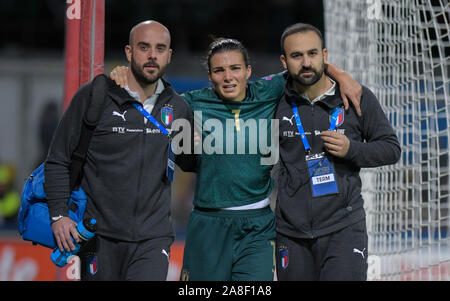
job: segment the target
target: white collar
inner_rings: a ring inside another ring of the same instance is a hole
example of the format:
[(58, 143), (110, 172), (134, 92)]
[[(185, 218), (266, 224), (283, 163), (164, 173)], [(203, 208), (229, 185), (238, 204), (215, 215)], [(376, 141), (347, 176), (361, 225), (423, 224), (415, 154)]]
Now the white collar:
[(306, 94), (306, 93), (301, 94), (300, 96), (306, 99), (312, 103), (313, 104), (318, 101), (323, 99), (324, 98), (328, 96), (333, 96), (335, 93), (336, 86), (336, 82), (333, 79), (329, 78), (331, 81), (333, 83), (331, 88), (322, 94), (312, 100), (310, 100)]
[[(164, 90), (165, 89), (164, 84), (160, 78), (157, 82), (157, 86), (154, 94), (148, 98), (144, 101), (144, 107), (146, 103), (154, 103), (158, 97)], [(129, 94), (131, 96), (135, 99), (140, 102), (140, 98), (138, 92), (131, 91), (128, 86), (125, 86), (124, 88)]]

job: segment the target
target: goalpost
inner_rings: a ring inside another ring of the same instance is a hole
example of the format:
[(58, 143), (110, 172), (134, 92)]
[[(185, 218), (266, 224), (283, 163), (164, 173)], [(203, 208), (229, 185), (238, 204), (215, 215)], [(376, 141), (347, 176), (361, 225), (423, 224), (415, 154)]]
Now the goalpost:
[(395, 165), (372, 169), (365, 169), (361, 172), (369, 238), (368, 280), (450, 280), (450, 237), (448, 231), (450, 227), (449, 188), (450, 85), (449, 78), (450, 44), (449, 40), (450, 6), (448, 0), (324, 0), (326, 46), (329, 51), (329, 60), (349, 72), (352, 76), (372, 90), (377, 96), (401, 143), (402, 153), (400, 161)]
[(67, 6), (65, 20), (66, 24), (65, 41), (65, 57), (64, 100), (63, 104), (65, 109), (70, 102), (73, 96), (80, 86), (90, 81), (97, 75), (103, 73), (104, 63), (104, 31), (105, 9), (105, 0), (66, 0)]
[[(66, 0), (65, 31), (65, 54), (64, 89), (63, 109), (66, 109), (79, 87), (92, 80), (95, 76), (104, 72), (104, 42), (105, 0)], [(78, 256), (74, 256), (65, 269), (57, 269), (56, 280), (80, 280), (80, 261)]]

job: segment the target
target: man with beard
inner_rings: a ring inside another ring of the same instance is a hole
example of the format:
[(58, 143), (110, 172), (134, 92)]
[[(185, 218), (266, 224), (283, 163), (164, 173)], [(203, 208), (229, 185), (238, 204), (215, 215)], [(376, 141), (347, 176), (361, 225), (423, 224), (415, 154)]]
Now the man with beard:
[[(193, 115), (188, 105), (161, 76), (171, 59), (170, 34), (166, 27), (156, 21), (148, 21), (137, 24), (130, 32), (130, 43), (124, 48), (130, 65), (128, 76), (129, 86), (124, 90), (108, 79), (107, 96), (99, 122), (92, 136), (84, 165), (81, 187), (89, 197), (85, 217), (95, 218), (97, 222), (97, 235), (80, 252), (82, 280), (166, 280), (168, 269), (170, 247), (175, 237), (169, 215), (171, 192), (169, 165), (173, 168), (173, 164), (168, 159), (170, 137), (176, 136), (177, 132), (171, 130), (172, 121), (181, 118), (190, 122), (193, 130)], [(80, 241), (74, 222), (68, 217), (69, 179), (69, 167), (71, 155), (79, 140), (84, 114), (89, 104), (92, 82), (81, 87), (74, 96), (55, 133), (47, 158), (45, 170), (46, 180), (45, 187), (54, 235), (60, 250), (74, 250), (73, 240)], [(175, 161), (185, 172), (194, 168), (189, 156), (180, 154)]]
[(324, 66), (328, 54), (323, 45), (321, 32), (311, 25), (299, 23), (286, 28), (281, 38), (282, 60), (283, 67), (289, 71), (284, 94), (275, 113), (280, 122), (280, 169), (276, 210), (277, 226), (277, 274), (279, 280), (366, 280), (367, 269), (368, 241), (359, 172), (361, 168), (374, 167), (396, 163), (399, 159), (401, 151), (398, 140), (378, 101), (372, 92), (364, 86), (360, 105), (363, 116), (358, 116), (354, 108), (344, 111), (338, 83), (324, 73)]

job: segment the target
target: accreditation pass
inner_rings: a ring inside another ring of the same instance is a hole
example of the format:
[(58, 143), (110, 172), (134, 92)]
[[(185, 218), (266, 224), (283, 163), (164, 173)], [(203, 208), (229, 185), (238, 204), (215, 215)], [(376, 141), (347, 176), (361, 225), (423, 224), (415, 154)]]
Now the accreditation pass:
[(331, 194), (334, 194), (338, 192), (334, 168), (332, 163), (327, 158), (324, 153), (306, 155), (306, 160), (308, 167), (311, 182), (312, 192), (312, 196), (314, 197)]

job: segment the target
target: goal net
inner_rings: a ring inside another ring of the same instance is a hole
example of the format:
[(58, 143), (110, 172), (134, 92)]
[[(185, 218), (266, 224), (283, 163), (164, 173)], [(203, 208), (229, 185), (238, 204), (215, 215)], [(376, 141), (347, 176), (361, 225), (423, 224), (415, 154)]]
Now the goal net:
[(368, 280), (450, 280), (450, 240), (448, 230), (450, 226), (449, 199), (449, 174), (450, 94), (449, 71), (450, 48), (449, 35), (450, 9), (449, 0), (324, 0), (326, 46), (329, 51), (329, 61), (335, 63), (373, 91), (377, 96), (400, 141), (402, 148), (402, 155), (398, 164), (374, 169), (363, 169), (361, 173), (365, 203), (369, 238)]

